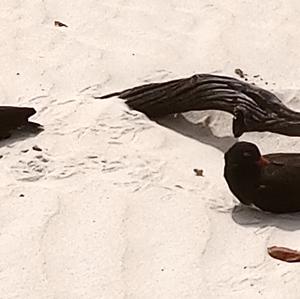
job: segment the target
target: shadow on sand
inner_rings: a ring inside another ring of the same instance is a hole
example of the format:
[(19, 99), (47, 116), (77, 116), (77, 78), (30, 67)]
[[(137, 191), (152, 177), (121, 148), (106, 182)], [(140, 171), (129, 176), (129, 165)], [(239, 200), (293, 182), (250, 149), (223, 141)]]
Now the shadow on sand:
[(202, 123), (195, 124), (187, 119), (181, 114), (178, 114), (176, 117), (172, 115), (163, 118), (155, 119), (151, 119), (161, 125), (177, 132), (183, 135), (194, 139), (205, 144), (210, 145), (218, 149), (223, 152), (227, 151), (229, 147), (233, 145), (238, 140), (232, 136), (219, 137), (214, 135), (210, 127)]
[(286, 214), (275, 214), (262, 211), (257, 209), (253, 207), (242, 205), (241, 204), (236, 206), (232, 210), (232, 219), (238, 224), (244, 226), (249, 226), (253, 227), (262, 228), (269, 226), (270, 227), (276, 227), (283, 230), (288, 231), (295, 231), (300, 229), (300, 212), (296, 213)]

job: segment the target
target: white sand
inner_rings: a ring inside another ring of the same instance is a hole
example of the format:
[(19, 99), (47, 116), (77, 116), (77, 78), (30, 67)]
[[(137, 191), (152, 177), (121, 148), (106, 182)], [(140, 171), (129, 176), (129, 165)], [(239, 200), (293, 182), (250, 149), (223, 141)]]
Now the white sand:
[[(300, 249), (300, 216), (273, 216), (250, 210), (233, 208), (237, 204), (223, 180), (223, 151), (233, 143), (230, 116), (216, 112), (190, 113), (189, 117), (195, 121), (206, 115), (211, 115), (210, 129), (203, 127), (196, 128), (180, 119), (167, 122), (177, 130), (173, 130), (150, 121), (142, 114), (129, 110), (119, 99), (93, 100), (93, 95), (119, 90), (150, 81), (161, 81), (197, 73), (216, 72), (234, 76), (234, 68), (241, 68), (250, 76), (260, 74), (264, 79), (260, 85), (274, 90), (291, 108), (300, 109), (299, 92), (300, 62), (300, 1), (244, 1), (114, 0), (79, 0), (75, 1), (41, 0), (2, 0), (0, 4), (0, 98), (3, 105), (34, 106), (38, 112), (32, 119), (45, 125), (45, 131), (38, 136), (21, 141), (3, 142), (0, 152), (3, 157), (0, 161), (0, 298), (60, 299), (95, 298), (231, 298), (300, 298), (300, 264), (288, 264), (270, 258), (266, 251), (267, 246), (276, 245)], [(287, 150), (300, 151), (300, 140), (267, 133), (244, 134), (242, 139), (256, 142), (264, 152)], [(193, 168), (204, 169), (204, 177), (194, 176)], [(55, 19), (65, 23), (68, 28), (54, 26)], [(42, 153), (31, 150), (34, 145), (42, 147)], [(180, 134), (178, 130), (185, 130), (193, 139)]]

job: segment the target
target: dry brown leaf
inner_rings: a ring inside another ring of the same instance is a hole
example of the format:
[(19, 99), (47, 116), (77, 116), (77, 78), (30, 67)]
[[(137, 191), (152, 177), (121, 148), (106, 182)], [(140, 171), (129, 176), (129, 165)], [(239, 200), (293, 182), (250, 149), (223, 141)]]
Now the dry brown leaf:
[(203, 176), (201, 177), (205, 176), (203, 174), (203, 170), (201, 169), (194, 169), (194, 171), (197, 177), (198, 176)]
[(69, 27), (67, 25), (59, 21), (54, 21), (54, 25), (58, 27)]
[(277, 259), (288, 262), (300, 262), (300, 251), (295, 250), (284, 247), (273, 246), (268, 248), (268, 254), (272, 257), (276, 259)]
[(244, 72), (240, 69), (238, 68), (233, 71), (241, 78), (244, 78), (245, 76)]

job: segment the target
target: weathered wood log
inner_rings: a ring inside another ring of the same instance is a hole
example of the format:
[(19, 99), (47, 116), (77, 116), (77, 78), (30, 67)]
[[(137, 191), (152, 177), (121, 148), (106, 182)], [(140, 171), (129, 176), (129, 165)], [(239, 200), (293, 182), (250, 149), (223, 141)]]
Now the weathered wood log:
[(0, 139), (3, 139), (9, 137), (12, 130), (16, 129), (25, 125), (29, 124), (28, 120), (30, 116), (34, 115), (36, 112), (34, 108), (24, 107), (1, 106), (0, 106)]
[(195, 110), (220, 110), (230, 113), (234, 116), (233, 121), (233, 133), (235, 137), (241, 136), (244, 132), (257, 131), (267, 131), (292, 136), (300, 136), (300, 113), (294, 111), (285, 106), (274, 94), (266, 90), (234, 78), (207, 74), (198, 74), (189, 78), (179, 79), (161, 83), (152, 83), (135, 87), (95, 98), (103, 99), (116, 96), (126, 100), (126, 104), (132, 109), (145, 113), (148, 117), (156, 117)]

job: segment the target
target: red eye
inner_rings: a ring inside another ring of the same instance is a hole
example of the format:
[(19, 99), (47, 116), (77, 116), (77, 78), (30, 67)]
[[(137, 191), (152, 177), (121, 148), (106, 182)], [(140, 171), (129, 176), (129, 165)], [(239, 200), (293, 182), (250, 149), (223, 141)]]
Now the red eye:
[(271, 163), (269, 160), (261, 156), (259, 160), (257, 161), (259, 162), (255, 162), (260, 166), (265, 166)]

